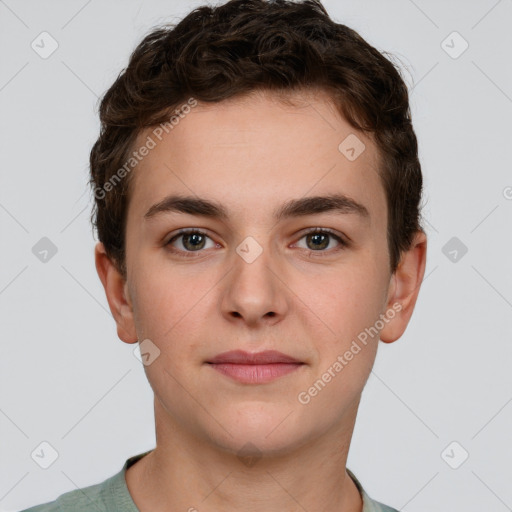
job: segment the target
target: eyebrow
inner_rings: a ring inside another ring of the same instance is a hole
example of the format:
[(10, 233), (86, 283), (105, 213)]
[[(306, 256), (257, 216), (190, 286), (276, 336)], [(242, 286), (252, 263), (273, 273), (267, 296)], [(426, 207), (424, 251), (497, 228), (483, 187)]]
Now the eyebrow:
[[(328, 212), (333, 212), (339, 214), (355, 214), (364, 219), (369, 219), (370, 215), (367, 208), (353, 199), (343, 194), (333, 194), (325, 196), (311, 196), (287, 201), (273, 213), (274, 219), (278, 221), (289, 218), (306, 216)], [(171, 212), (183, 213), (225, 220), (229, 219), (228, 210), (219, 202), (192, 196), (170, 195), (150, 207), (143, 217), (147, 219), (153, 218), (159, 214)]]

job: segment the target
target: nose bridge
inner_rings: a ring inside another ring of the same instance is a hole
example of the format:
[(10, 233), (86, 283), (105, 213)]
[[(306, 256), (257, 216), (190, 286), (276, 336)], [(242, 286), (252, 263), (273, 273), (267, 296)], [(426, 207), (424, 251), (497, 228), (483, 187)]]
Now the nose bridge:
[(232, 268), (222, 303), (223, 313), (232, 317), (242, 317), (247, 322), (253, 323), (268, 318), (280, 317), (285, 313), (286, 305), (286, 299), (282, 284), (279, 279), (275, 263), (272, 259), (270, 243), (260, 239), (262, 243), (252, 236), (247, 236), (234, 250)]

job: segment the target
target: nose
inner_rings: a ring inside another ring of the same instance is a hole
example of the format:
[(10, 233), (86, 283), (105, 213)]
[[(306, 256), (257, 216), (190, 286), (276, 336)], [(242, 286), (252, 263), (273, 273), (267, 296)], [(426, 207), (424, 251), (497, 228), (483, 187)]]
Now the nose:
[(235, 254), (232, 269), (228, 274), (224, 283), (224, 289), (221, 303), (222, 313), (230, 322), (239, 322), (251, 327), (256, 327), (260, 324), (271, 325), (278, 323), (284, 318), (288, 309), (287, 288), (278, 274), (277, 265), (271, 261), (269, 250), (264, 250), (254, 259), (245, 257), (243, 252)]

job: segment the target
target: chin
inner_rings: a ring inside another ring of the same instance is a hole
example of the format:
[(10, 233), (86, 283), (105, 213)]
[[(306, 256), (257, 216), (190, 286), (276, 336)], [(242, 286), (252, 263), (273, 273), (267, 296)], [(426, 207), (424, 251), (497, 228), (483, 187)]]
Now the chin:
[[(227, 432), (217, 424), (210, 426), (208, 433), (210, 441), (223, 451), (235, 454), (240, 457), (264, 455), (269, 456), (283, 456), (306, 444), (314, 435), (318, 425), (309, 425), (307, 420), (301, 417), (299, 411), (276, 404), (249, 404), (239, 405), (229, 414), (217, 417), (218, 422), (226, 427)], [(322, 435), (318, 431), (315, 435)]]

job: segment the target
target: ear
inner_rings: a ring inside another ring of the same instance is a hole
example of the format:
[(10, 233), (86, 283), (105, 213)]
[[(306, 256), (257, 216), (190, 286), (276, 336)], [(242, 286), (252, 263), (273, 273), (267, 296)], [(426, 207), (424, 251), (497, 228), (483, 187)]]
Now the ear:
[(414, 309), (424, 275), (426, 263), (427, 237), (423, 230), (416, 233), (410, 249), (403, 253), (398, 266), (391, 279), (388, 291), (388, 296), (385, 311), (390, 312), (392, 309), (396, 314), (392, 318), (388, 312), (389, 320), (381, 331), (380, 336), (381, 341), (388, 343), (392, 343), (401, 337), (405, 330), (408, 324)]
[(126, 282), (114, 264), (107, 255), (103, 243), (98, 242), (95, 247), (95, 263), (97, 272), (104, 288), (109, 306), (112, 314), (116, 322), (118, 338), (127, 343), (136, 343), (138, 339), (135, 328), (134, 318), (131, 300), (128, 293), (128, 288)]

